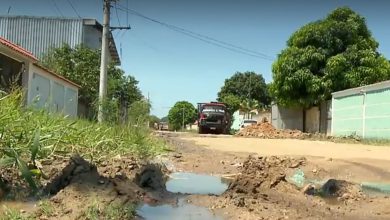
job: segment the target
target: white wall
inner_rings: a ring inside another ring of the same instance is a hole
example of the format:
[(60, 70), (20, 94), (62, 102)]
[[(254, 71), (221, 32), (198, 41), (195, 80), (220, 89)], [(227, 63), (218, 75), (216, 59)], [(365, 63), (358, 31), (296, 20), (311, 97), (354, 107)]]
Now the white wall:
[(78, 95), (78, 88), (70, 83), (37, 66), (30, 64), (29, 73), (28, 94), (27, 105), (33, 106), (41, 109), (45, 109), (50, 111), (59, 113), (73, 117), (77, 117)]

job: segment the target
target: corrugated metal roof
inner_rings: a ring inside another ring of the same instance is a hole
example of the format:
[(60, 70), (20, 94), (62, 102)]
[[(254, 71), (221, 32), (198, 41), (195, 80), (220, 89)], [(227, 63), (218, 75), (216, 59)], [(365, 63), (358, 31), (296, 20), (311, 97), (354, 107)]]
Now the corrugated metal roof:
[(390, 80), (386, 81), (385, 81), (377, 83), (364, 86), (345, 90), (332, 93), (332, 97), (334, 98), (338, 98), (348, 96), (354, 95), (358, 94), (362, 92), (367, 92), (384, 89), (389, 88), (390, 88)]
[(61, 47), (65, 43), (66, 43), (73, 47), (82, 43), (82, 31), (83, 23), (81, 19), (59, 18), (40, 17), (18, 16), (0, 16), (0, 35), (13, 42), (24, 47), (35, 55), (40, 58), (45, 54), (49, 52), (51, 47)]
[(44, 70), (53, 76), (61, 80), (65, 81), (74, 86), (78, 88), (81, 88), (81, 86), (62, 76), (43, 66), (38, 63), (39, 61), (33, 54), (22, 47), (19, 46), (13, 43), (2, 37), (0, 37), (0, 44), (1, 44), (17, 52), (22, 55), (27, 57), (33, 60), (33, 65), (34, 65), (39, 68)]
[(0, 37), (0, 43), (19, 53), (27, 57), (36, 61), (38, 61), (38, 59), (29, 51), (13, 43), (2, 37)]
[[(83, 26), (93, 26), (101, 31), (102, 25), (94, 19), (65, 18), (61, 17), (47, 17), (25, 16), (0, 16), (0, 36), (1, 36), (25, 48), (30, 51), (39, 58), (41, 58), (50, 51), (51, 48), (60, 47), (65, 43), (69, 44), (72, 48), (83, 43)], [(120, 61), (114, 40), (110, 33), (109, 44), (110, 54), (114, 62), (119, 65)]]

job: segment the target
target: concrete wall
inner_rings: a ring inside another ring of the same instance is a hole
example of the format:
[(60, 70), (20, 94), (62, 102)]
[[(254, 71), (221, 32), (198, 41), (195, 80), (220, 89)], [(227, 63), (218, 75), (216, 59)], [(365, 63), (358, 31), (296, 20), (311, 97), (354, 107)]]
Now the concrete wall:
[(337, 98), (333, 99), (332, 104), (333, 105), (332, 110), (332, 136), (341, 136), (354, 135), (363, 136), (363, 127), (362, 129), (363, 121), (363, 110), (362, 106), (363, 102), (363, 95), (357, 94), (356, 95), (346, 96), (348, 97)]
[(68, 116), (75, 117), (77, 116), (78, 98), (78, 88), (75, 86), (59, 78), (45, 70), (30, 63), (29, 76), (28, 95), (27, 105), (33, 106), (37, 108), (44, 109), (53, 112), (61, 113)]
[(304, 127), (305, 132), (311, 133), (315, 133), (319, 132), (320, 128), (320, 112), (319, 107), (313, 107), (305, 111), (305, 129)]
[(313, 107), (309, 109), (304, 113), (303, 109), (299, 108), (284, 108), (276, 105), (272, 105), (271, 116), (272, 125), (278, 129), (296, 129), (310, 133), (318, 133), (316, 132), (324, 133), (330, 135), (331, 131), (331, 119), (332, 121), (331, 112), (331, 100), (323, 103), (318, 107)]
[(364, 88), (362, 93), (339, 97), (334, 97), (333, 100), (332, 135), (336, 136), (357, 135), (366, 138), (381, 138), (390, 139), (390, 87), (364, 92)]
[(331, 131), (332, 111), (331, 105), (332, 107), (332, 102), (330, 99), (329, 101), (323, 102), (321, 103), (320, 108), (320, 133), (323, 133), (327, 135), (331, 135)]
[(102, 32), (97, 29), (96, 27), (92, 26), (86, 26), (86, 24), (83, 28), (83, 44), (90, 48), (97, 49), (101, 49), (102, 37)]
[(275, 104), (273, 104), (271, 110), (272, 124), (275, 128), (280, 129), (297, 129), (302, 131), (303, 129), (303, 110), (300, 108), (284, 108), (279, 106)]

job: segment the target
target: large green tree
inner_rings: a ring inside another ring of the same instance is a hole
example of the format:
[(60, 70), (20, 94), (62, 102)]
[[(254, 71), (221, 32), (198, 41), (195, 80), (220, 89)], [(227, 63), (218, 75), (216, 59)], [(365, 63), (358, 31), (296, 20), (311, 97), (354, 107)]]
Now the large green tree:
[(270, 92), (275, 101), (279, 104), (286, 106), (310, 107), (330, 98), (332, 92), (365, 85), (385, 80), (390, 79), (390, 67), (389, 63), (382, 55), (377, 52), (378, 44), (368, 29), (364, 18), (347, 7), (337, 8), (324, 19), (307, 24), (292, 34), (287, 43), (287, 48), (282, 51), (273, 65), (273, 82), (270, 88)]
[[(79, 93), (79, 100), (87, 105), (91, 111), (89, 113), (90, 118), (95, 115), (97, 110), (92, 107), (96, 105), (99, 90), (100, 64), (100, 52), (80, 45), (75, 48), (71, 48), (69, 45), (65, 44), (61, 47), (52, 49), (43, 59), (43, 65), (53, 70), (57, 73), (73, 81), (81, 86)], [(110, 63), (108, 70), (108, 86), (107, 103), (104, 104), (109, 110), (113, 108), (107, 105), (119, 105), (113, 107), (119, 110), (123, 113), (123, 109), (130, 107), (133, 102), (141, 100), (142, 95), (137, 85), (138, 81), (132, 76), (126, 76), (123, 70), (111, 64)], [(117, 117), (110, 117), (111, 118), (119, 118)]]
[(186, 125), (192, 123), (196, 120), (197, 116), (197, 113), (195, 107), (190, 103), (186, 101), (178, 101), (180, 102), (176, 102), (174, 106), (170, 109), (168, 116), (169, 125), (171, 130), (179, 130), (183, 125), (183, 118), (184, 120), (184, 124)]
[(270, 99), (268, 94), (267, 85), (262, 75), (254, 72), (236, 72), (233, 76), (225, 80), (224, 84), (218, 94), (218, 100), (227, 104), (230, 114), (239, 109), (241, 103), (245, 100), (256, 100), (260, 105), (264, 106), (268, 106), (270, 103)]

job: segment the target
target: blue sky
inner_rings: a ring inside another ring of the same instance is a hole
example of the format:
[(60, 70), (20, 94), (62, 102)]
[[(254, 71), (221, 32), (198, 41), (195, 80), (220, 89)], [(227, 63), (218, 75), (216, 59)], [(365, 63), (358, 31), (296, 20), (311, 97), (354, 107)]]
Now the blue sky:
[[(253, 0), (128, 0), (128, 7), (149, 17), (205, 35), (274, 57), (283, 49), (289, 36), (303, 24), (323, 18), (332, 10), (340, 6), (348, 6), (366, 18), (369, 28), (380, 45), (379, 51), (390, 58), (390, 1), (382, 0), (327, 0), (271, 0), (267, 1)], [(139, 86), (145, 96), (149, 93), (153, 106), (152, 112), (161, 117), (166, 115), (170, 108), (176, 101), (187, 100), (193, 103), (211, 101), (216, 99), (217, 93), (225, 80), (237, 71), (254, 71), (263, 75), (267, 82), (272, 81), (271, 61), (236, 53), (196, 40), (134, 15), (128, 14), (128, 21), (132, 29), (128, 31), (114, 31), (118, 51), (121, 51), (122, 67), (127, 73), (135, 76), (140, 82)], [(77, 12), (81, 17), (92, 18), (102, 21), (102, 0), (1, 0), (0, 14), (6, 14), (10, 6), (10, 14), (17, 15), (59, 16), (62, 14), (68, 17), (77, 17), (76, 13), (71, 7), (68, 1), (75, 7)], [(127, 15), (124, 11), (118, 10), (118, 15), (121, 25), (127, 25)], [(111, 25), (119, 26), (115, 8), (112, 9)], [(122, 0), (117, 3), (126, 6), (127, 0)]]

